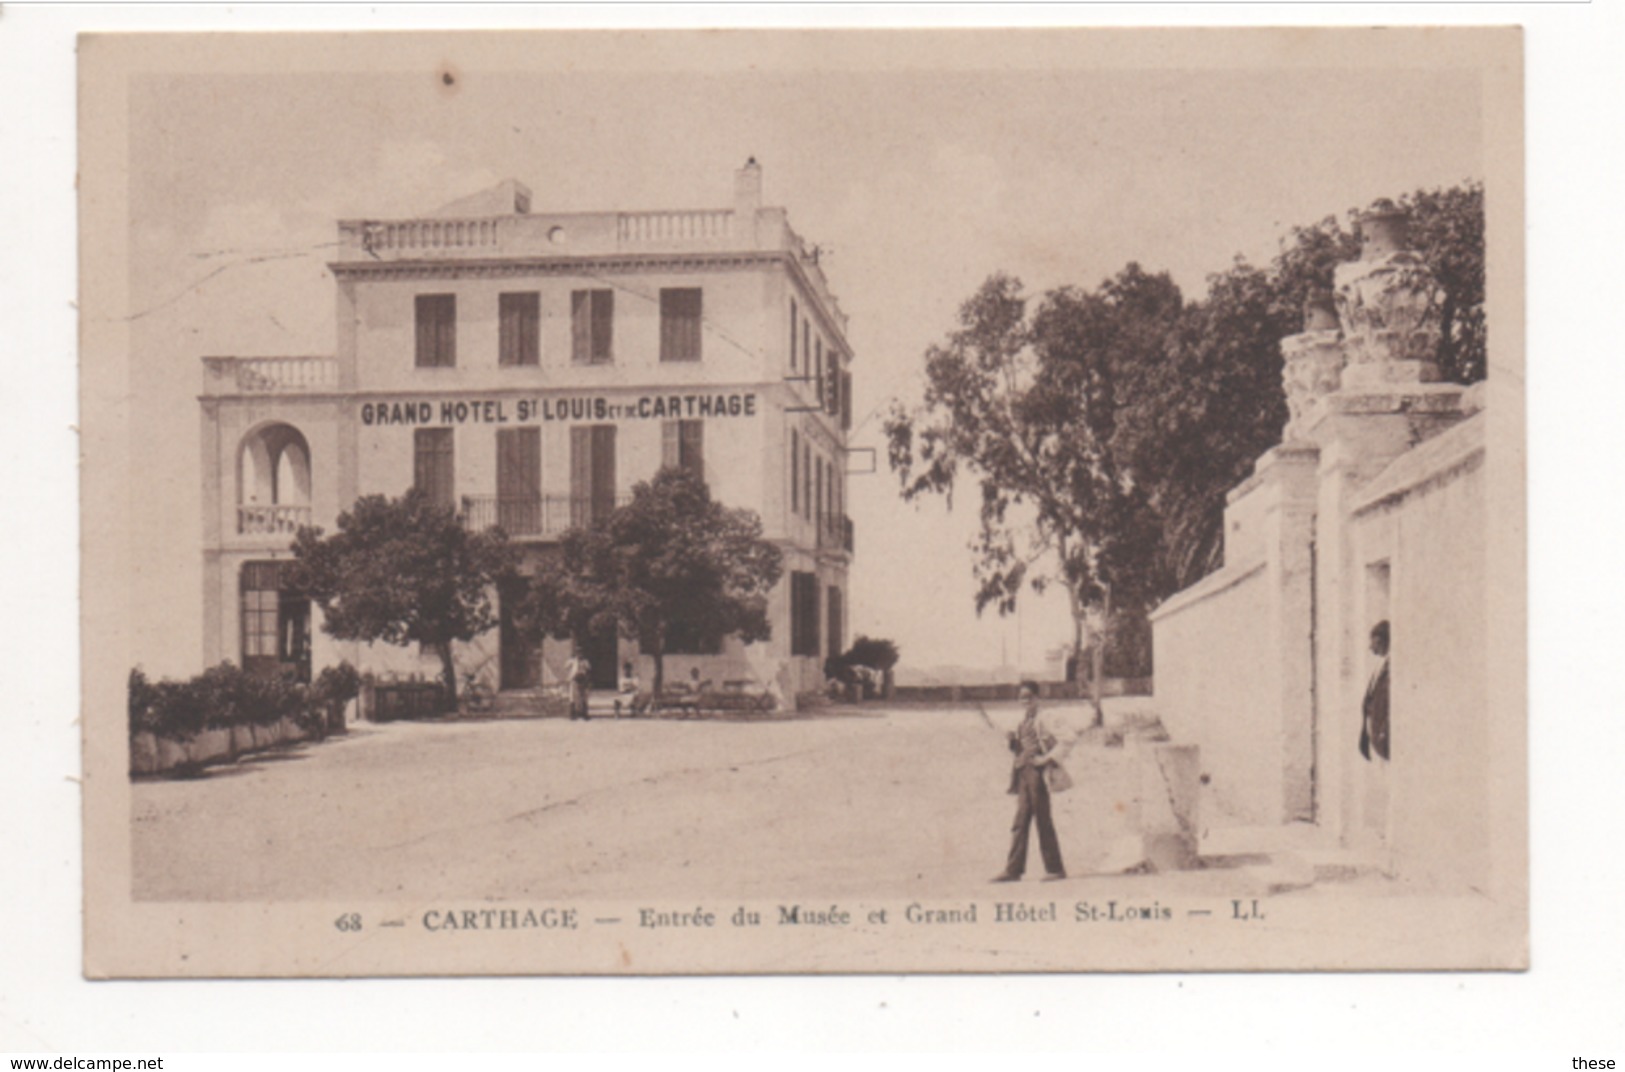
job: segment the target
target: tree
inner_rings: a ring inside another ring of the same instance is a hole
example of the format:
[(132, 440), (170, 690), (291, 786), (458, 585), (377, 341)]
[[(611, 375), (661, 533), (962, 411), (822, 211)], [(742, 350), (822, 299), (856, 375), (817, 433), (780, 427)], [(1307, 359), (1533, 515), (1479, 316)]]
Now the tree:
[(498, 624), (491, 597), (494, 586), (512, 570), (514, 552), (500, 531), (470, 532), (452, 510), (437, 505), (415, 488), (396, 500), (377, 495), (363, 497), (337, 519), (337, 532), (327, 537), (319, 527), (302, 527), (295, 538), (292, 584), (322, 607), (325, 631), (341, 640), (383, 641), (397, 645), (420, 644), (439, 655), (448, 703), (456, 704), (457, 678), (452, 643), (469, 641)]
[(776, 546), (762, 537), (762, 522), (753, 511), (728, 508), (712, 499), (706, 484), (688, 470), (673, 467), (634, 487), (631, 501), (591, 528), (574, 528), (562, 537), (560, 553), (547, 561), (532, 581), (523, 618), (525, 628), (535, 634), (577, 638), (612, 623), (654, 660), (653, 692), (658, 697), (664, 686), (663, 660), (671, 641), (680, 636), (711, 646), (731, 634), (748, 643), (769, 638), (771, 630), (766, 607), (767, 595), (782, 575), (782, 555)]
[(1117, 448), (1138, 486), (1146, 495), (1158, 520), (1156, 573), (1151, 595), (1156, 600), (1185, 587), (1217, 567), (1222, 555), (1222, 518), (1227, 492), (1247, 475), (1255, 459), (1279, 440), (1286, 416), (1278, 339), (1299, 330), (1302, 321), (1301, 302), (1291, 312), (1267, 272), (1239, 262), (1227, 271), (1210, 277), (1207, 297), (1161, 319), (1161, 345), (1149, 346), (1121, 369), (1123, 409), (1117, 427)]
[[(1011, 613), (1024, 586), (1040, 592), (1055, 582), (1065, 588), (1074, 625), (1073, 656), (1081, 662), (1085, 633), (1103, 632), (1115, 602), (1137, 604), (1148, 590), (1157, 539), (1145, 494), (1127, 477), (1113, 446), (1120, 366), (1156, 339), (1148, 323), (1180, 306), (1179, 292), (1165, 276), (1148, 276), (1133, 265), (1093, 294), (1069, 288), (1051, 292), (1031, 318), (1018, 279), (995, 274), (961, 307), (958, 328), (926, 354), (927, 387), (922, 405), (911, 411), (894, 404), (886, 423), (889, 462), (899, 477), (905, 501), (933, 492), (951, 499), (962, 471), (977, 481), (980, 493), (980, 535), (973, 545), (978, 614), (990, 606)], [(1098, 664), (1094, 693), (1095, 722), (1103, 721)]]
[(882, 638), (873, 638), (860, 634), (841, 658), (848, 666), (862, 666), (883, 673), (892, 669), (900, 659), (900, 652), (896, 642)]
[[(1222, 517), (1227, 491), (1245, 477), (1258, 456), (1279, 441), (1286, 416), (1279, 340), (1302, 330), (1304, 305), (1310, 297), (1331, 291), (1335, 266), (1360, 256), (1359, 212), (1350, 209), (1346, 228), (1332, 215), (1310, 226), (1294, 228), (1267, 269), (1239, 261), (1209, 278), (1207, 295), (1187, 305), (1159, 354), (1153, 348), (1123, 371), (1125, 409), (1119, 421), (1120, 450), (1136, 483), (1146, 490), (1162, 526), (1159, 598), (1188, 586), (1219, 566), (1222, 558)], [(1442, 336), (1437, 359), (1444, 377), (1466, 385), (1485, 375), (1482, 185), (1470, 183), (1446, 190), (1418, 191), (1398, 200), (1411, 215), (1410, 243), (1432, 270), (1442, 289)]]

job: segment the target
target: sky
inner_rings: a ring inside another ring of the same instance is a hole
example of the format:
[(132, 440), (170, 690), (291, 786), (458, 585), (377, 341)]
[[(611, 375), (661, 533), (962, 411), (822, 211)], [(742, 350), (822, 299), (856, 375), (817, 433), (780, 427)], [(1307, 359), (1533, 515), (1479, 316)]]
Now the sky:
[(536, 211), (728, 207), (734, 170), (752, 155), (763, 165), (766, 204), (786, 206), (796, 231), (826, 251), (822, 264), (848, 318), (854, 377), (854, 448), (875, 447), (879, 472), (851, 478), (848, 501), (856, 532), (850, 631), (894, 638), (909, 666), (1041, 666), (1044, 651), (1069, 641), (1070, 623), (1061, 596), (1025, 596), (1014, 618), (976, 617), (971, 570), (974, 510), (948, 511), (941, 499), (904, 505), (884, 464), (883, 409), (919, 399), (924, 350), (951, 329), (957, 307), (993, 271), (1017, 275), (1033, 295), (1058, 285), (1094, 286), (1130, 261), (1168, 273), (1192, 297), (1237, 255), (1265, 263), (1290, 228), (1403, 192), (1483, 177), (1478, 81), (1471, 71), (1341, 65), (1230, 66), (1216, 53), (1199, 65), (1052, 63), (1053, 47), (1029, 63), (975, 63), (958, 47), (938, 65), (923, 48), (899, 62), (878, 48), (839, 50), (824, 42), (727, 65), (474, 62), (450, 47), (442, 64), (376, 69), (140, 76), (131, 85), (130, 197), (133, 439), (137, 606), (172, 608), (166, 628), (140, 634), (135, 658), (152, 673), (193, 672), (202, 653), (198, 395), (203, 355), (331, 354), (335, 346), (331, 256), (338, 218), (413, 216), (512, 176), (530, 186)]

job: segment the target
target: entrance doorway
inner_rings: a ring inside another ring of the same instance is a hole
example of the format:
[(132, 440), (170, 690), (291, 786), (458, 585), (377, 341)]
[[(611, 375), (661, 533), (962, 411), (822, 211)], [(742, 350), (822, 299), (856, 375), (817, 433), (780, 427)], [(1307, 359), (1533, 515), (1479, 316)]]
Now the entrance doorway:
[(613, 625), (606, 629), (595, 629), (588, 634), (583, 645), (583, 653), (591, 666), (591, 687), (595, 690), (614, 690), (618, 684), (618, 639), (616, 630)]
[(535, 688), (541, 684), (541, 646), (532, 642), (517, 628), (515, 611), (523, 591), (522, 585), (506, 585), (500, 591), (499, 635), (500, 655), (500, 688), (504, 690)]
[(240, 575), (240, 628), (242, 665), (245, 670), (263, 676), (286, 676), (304, 684), (311, 681), (310, 600), (286, 589), (286, 562), (245, 562)]

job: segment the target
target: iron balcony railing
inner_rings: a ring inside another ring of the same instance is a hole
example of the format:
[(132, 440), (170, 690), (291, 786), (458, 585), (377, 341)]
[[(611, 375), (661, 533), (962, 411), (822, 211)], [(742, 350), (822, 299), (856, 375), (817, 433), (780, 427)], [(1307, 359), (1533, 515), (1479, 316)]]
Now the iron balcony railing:
[(462, 496), (462, 515), (466, 526), (475, 532), (498, 527), (514, 539), (556, 538), (571, 527), (588, 527), (605, 518), (616, 508), (630, 502), (630, 496), (507, 496), (485, 494)]
[(854, 536), (853, 523), (848, 516), (827, 516), (816, 527), (816, 546), (822, 550), (843, 550), (850, 555), (854, 548)]
[(300, 527), (311, 524), (312, 509), (309, 504), (243, 504), (238, 506), (238, 532), (242, 535), (293, 535)]

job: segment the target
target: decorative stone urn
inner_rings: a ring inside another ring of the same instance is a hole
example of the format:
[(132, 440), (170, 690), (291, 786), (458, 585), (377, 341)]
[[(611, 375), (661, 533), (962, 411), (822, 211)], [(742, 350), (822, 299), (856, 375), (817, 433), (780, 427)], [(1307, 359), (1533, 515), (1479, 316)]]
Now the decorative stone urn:
[(1282, 339), (1283, 381), (1290, 416), (1283, 430), (1283, 441), (1307, 439), (1307, 431), (1321, 411), (1323, 398), (1339, 390), (1345, 361), (1345, 355), (1331, 292), (1322, 290), (1310, 294), (1306, 299), (1304, 309), (1304, 332)]
[(1441, 377), (1435, 360), (1440, 337), (1442, 289), (1420, 256), (1408, 249), (1408, 215), (1390, 202), (1382, 201), (1360, 218), (1363, 235), (1361, 259), (1337, 266), (1334, 277), (1336, 307), (1343, 329), (1347, 363), (1342, 376), (1343, 389), (1435, 382)]

